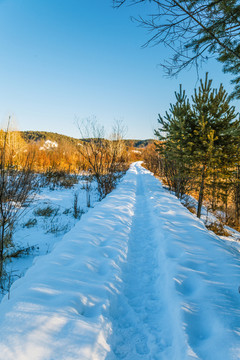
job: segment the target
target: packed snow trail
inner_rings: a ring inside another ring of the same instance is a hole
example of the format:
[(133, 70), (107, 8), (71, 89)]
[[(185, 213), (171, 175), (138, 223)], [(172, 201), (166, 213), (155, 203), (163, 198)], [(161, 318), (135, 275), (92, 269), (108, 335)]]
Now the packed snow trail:
[(39, 258), (22, 279), (16, 281), (12, 287), (9, 300), (6, 296), (0, 306), (0, 360), (186, 360), (184, 359), (221, 360), (240, 359), (240, 296), (238, 292), (240, 281), (240, 259), (239, 252), (224, 243), (216, 236), (207, 231), (201, 221), (197, 219), (184, 208), (177, 199), (162, 188), (161, 183), (139, 164), (135, 162), (117, 188), (85, 216), (55, 247), (51, 254)]
[(160, 245), (159, 238), (155, 233), (155, 225), (152, 219), (152, 212), (149, 203), (147, 190), (145, 189), (144, 174), (146, 170), (142, 168), (138, 168), (139, 174), (137, 184), (136, 202), (132, 227), (130, 235), (127, 261), (123, 269), (123, 274), (122, 278), (123, 284), (121, 293), (111, 301), (110, 314), (111, 320), (113, 325), (111, 343), (112, 351), (107, 358), (109, 360), (118, 359), (135, 360), (146, 359), (159, 360), (165, 353), (166, 359), (181, 359), (182, 351), (177, 355), (178, 349), (182, 347), (174, 343), (174, 339), (173, 335), (178, 325), (172, 318), (171, 310), (168, 305), (169, 301), (166, 296), (163, 296), (163, 286), (165, 283), (165, 272), (163, 264), (159, 260), (158, 252)]

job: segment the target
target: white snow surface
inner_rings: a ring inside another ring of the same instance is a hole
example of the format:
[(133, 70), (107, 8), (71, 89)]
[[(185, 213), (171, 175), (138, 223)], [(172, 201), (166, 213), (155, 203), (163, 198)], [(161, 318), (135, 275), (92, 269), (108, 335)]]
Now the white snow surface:
[(43, 145), (43, 146), (38, 149), (41, 150), (49, 150), (55, 148), (59, 147), (58, 146), (58, 143), (54, 141), (48, 140), (46, 140)]
[[(6, 269), (11, 278), (11, 283), (20, 277), (22, 277), (31, 266), (36, 257), (45, 255), (51, 252), (55, 245), (62, 239), (64, 235), (72, 229), (79, 220), (73, 217), (73, 209), (74, 201), (76, 195), (78, 200), (78, 206), (82, 213), (85, 213), (89, 210), (87, 202), (92, 207), (94, 207), (99, 198), (95, 180), (90, 183), (85, 179), (79, 176), (79, 181), (72, 188), (55, 187), (53, 191), (51, 186), (44, 186), (40, 188), (40, 192), (34, 196), (34, 201), (25, 210), (15, 227), (13, 235), (13, 242), (16, 246), (13, 250), (30, 248), (29, 253), (12, 259), (7, 264)], [(54, 212), (49, 216), (40, 216), (36, 214), (37, 210), (51, 208)], [(31, 226), (26, 226), (29, 222), (34, 220), (36, 222)], [(87, 184), (89, 187), (88, 195), (86, 189)], [(2, 298), (2, 293), (0, 293), (0, 302)]]
[(38, 258), (24, 276), (12, 285), (10, 299), (6, 295), (0, 306), (0, 360), (114, 360), (118, 359), (133, 360), (181, 360), (190, 359), (217, 360), (240, 359), (240, 296), (238, 289), (240, 282), (240, 255), (239, 251), (205, 229), (204, 225), (183, 207), (175, 197), (164, 190), (160, 182), (148, 171), (135, 162), (115, 190), (86, 214), (81, 219), (70, 232), (65, 235), (49, 254)]

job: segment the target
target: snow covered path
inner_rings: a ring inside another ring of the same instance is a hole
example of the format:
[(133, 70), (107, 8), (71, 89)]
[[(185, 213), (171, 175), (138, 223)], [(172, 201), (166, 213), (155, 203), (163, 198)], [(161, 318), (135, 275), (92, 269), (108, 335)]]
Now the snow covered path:
[(163, 339), (159, 319), (162, 312), (162, 306), (161, 295), (159, 291), (160, 270), (156, 250), (158, 247), (157, 239), (154, 235), (154, 225), (151, 219), (151, 211), (148, 205), (142, 177), (138, 177), (137, 186), (137, 198), (136, 202), (133, 222), (130, 235), (127, 263), (124, 268), (122, 280), (124, 285), (116, 299), (112, 299), (110, 312), (113, 325), (113, 335), (111, 340), (112, 353), (106, 359), (134, 359), (159, 358)]
[(23, 278), (15, 282), (11, 290), (10, 301), (6, 296), (0, 306), (0, 360), (186, 360), (184, 359), (221, 360), (240, 359), (240, 295), (237, 290), (240, 283), (240, 253), (206, 230), (203, 224), (184, 208), (176, 198), (165, 191), (158, 180), (137, 163), (132, 166), (117, 189), (87, 214), (83, 216), (80, 222), (55, 247), (51, 254), (39, 258)]

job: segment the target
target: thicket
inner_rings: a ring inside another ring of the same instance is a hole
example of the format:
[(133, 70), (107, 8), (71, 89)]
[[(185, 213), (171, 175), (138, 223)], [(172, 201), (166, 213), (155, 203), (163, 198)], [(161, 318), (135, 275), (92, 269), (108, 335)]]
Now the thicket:
[[(136, 146), (144, 146), (144, 141), (128, 140), (124, 140), (119, 128), (115, 128), (109, 138), (107, 139), (101, 126), (94, 121), (90, 120), (80, 125), (80, 133), (81, 139), (79, 140), (53, 133), (41, 132), (21, 132), (30, 153), (34, 153), (34, 162), (33, 167), (34, 171), (44, 175), (43, 180), (43, 185), (48, 185), (52, 188), (59, 187), (70, 187), (76, 183), (78, 174), (82, 173), (93, 174), (100, 186), (99, 191), (105, 186), (111, 189), (111, 184), (106, 184), (112, 180), (112, 175), (110, 177), (106, 175), (113, 174), (119, 175), (122, 170), (126, 170), (130, 162), (138, 160), (142, 152), (142, 148), (136, 149)], [(103, 189), (103, 194), (109, 191)], [(45, 143), (50, 140), (47, 147)], [(99, 183), (103, 181), (102, 185)]]
[[(76, 139), (54, 133), (40, 132), (29, 132), (7, 131), (15, 148), (14, 165), (18, 170), (24, 168), (26, 155), (34, 159), (31, 165), (31, 170), (35, 173), (40, 174), (39, 181), (40, 185), (48, 186), (52, 189), (59, 187), (70, 188), (79, 181), (78, 175), (89, 175), (97, 181), (100, 198), (104, 197), (108, 193), (114, 188), (117, 180), (128, 167), (128, 164), (132, 161), (138, 160), (142, 151), (135, 149), (135, 140), (129, 141), (123, 140), (122, 134), (120, 134), (120, 128), (116, 127), (108, 140), (102, 132), (101, 126), (94, 124), (94, 120), (85, 123), (84, 129), (80, 129), (81, 140)], [(19, 147), (22, 151), (17, 151)], [(3, 129), (2, 133), (4, 137)]]
[(86, 160), (88, 171), (96, 181), (97, 183), (100, 199), (104, 198), (109, 193), (115, 188), (118, 180), (126, 171), (129, 165), (129, 157), (123, 138), (125, 131), (123, 124), (117, 122), (114, 126), (110, 139), (106, 139), (104, 128), (93, 120), (79, 124), (79, 130), (81, 135), (85, 140), (84, 144), (78, 148), (83, 159)]
[(240, 221), (240, 154), (239, 150), (240, 130), (239, 117), (234, 107), (230, 105), (227, 93), (221, 84), (218, 89), (212, 87), (212, 82), (206, 73), (205, 80), (201, 80), (199, 88), (195, 89), (190, 101), (181, 85), (179, 91), (175, 93), (176, 102), (170, 105), (169, 111), (163, 116), (159, 115), (158, 121), (160, 126), (155, 132), (159, 141), (155, 144), (157, 153), (150, 166), (161, 176), (172, 191), (180, 198), (185, 194), (193, 194), (198, 200), (197, 215), (200, 219), (202, 206), (204, 201), (209, 210), (221, 215), (224, 221), (232, 226), (239, 227)]
[(25, 146), (25, 143), (19, 133), (10, 131), (8, 123), (7, 130), (0, 130), (0, 287), (2, 291), (4, 291), (8, 278), (5, 268), (6, 259), (16, 256), (16, 254), (26, 250), (27, 249), (20, 249), (16, 250), (12, 240), (12, 236), (15, 224), (26, 209), (28, 205), (32, 200), (32, 195), (37, 189), (37, 183), (35, 174), (32, 170), (33, 158), (32, 154), (28, 152)]

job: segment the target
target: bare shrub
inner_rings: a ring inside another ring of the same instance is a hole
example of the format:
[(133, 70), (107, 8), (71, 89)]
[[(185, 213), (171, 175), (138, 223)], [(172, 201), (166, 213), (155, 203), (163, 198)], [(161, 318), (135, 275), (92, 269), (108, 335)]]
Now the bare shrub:
[(86, 203), (87, 207), (90, 207), (91, 205), (91, 195), (90, 197), (92, 186), (92, 177), (90, 176), (85, 176), (83, 186), (82, 184), (82, 189), (85, 190), (86, 194)]
[(34, 210), (34, 215), (36, 216), (51, 217), (52, 215), (56, 215), (58, 211), (58, 209), (56, 209), (48, 205), (47, 206), (40, 208)]
[(62, 224), (59, 220), (55, 219), (56, 220), (49, 222), (51, 223), (46, 226), (46, 233), (50, 233), (55, 235), (56, 236), (60, 233), (67, 233), (65, 232), (69, 231), (69, 224)]
[(34, 227), (37, 223), (37, 219), (35, 218), (31, 218), (22, 226), (25, 227), (30, 228)]
[(73, 217), (76, 219), (80, 219), (83, 213), (85, 213), (81, 209), (78, 202), (78, 193), (76, 192), (74, 193), (73, 206)]
[(100, 199), (104, 198), (107, 194), (111, 192), (116, 185), (118, 179), (126, 170), (128, 166), (127, 161), (127, 156), (125, 146), (123, 139), (125, 128), (118, 122), (115, 124), (110, 140), (105, 138), (104, 128), (95, 122), (91, 120), (84, 123), (78, 124), (83, 143), (79, 147), (79, 152), (86, 161), (89, 167), (89, 171), (97, 182), (99, 195)]
[(197, 213), (196, 208), (195, 207), (190, 205), (186, 205), (186, 207), (191, 213), (196, 215)]
[(77, 175), (70, 174), (63, 170), (59, 171), (55, 171), (49, 170), (51, 171), (47, 171), (44, 175), (44, 180), (45, 178), (44, 185), (45, 185), (49, 186), (51, 190), (55, 190), (54, 189), (59, 187), (62, 188), (71, 188), (76, 184), (78, 183), (78, 179)]
[(28, 152), (22, 145), (18, 143), (18, 138), (13, 141), (12, 133), (9, 129), (10, 118), (6, 130), (1, 130), (0, 135), (0, 270), (1, 288), (3, 285), (3, 277), (6, 276), (4, 269), (4, 262), (8, 255), (8, 250), (12, 244), (12, 234), (14, 225), (26, 209), (28, 204), (33, 200), (33, 196), (38, 187), (35, 174), (33, 173), (32, 168), (34, 154)]
[(224, 228), (224, 225), (220, 222), (212, 222), (214, 223), (207, 224), (205, 225), (207, 229), (213, 231), (216, 235), (223, 236), (230, 236), (229, 232)]

